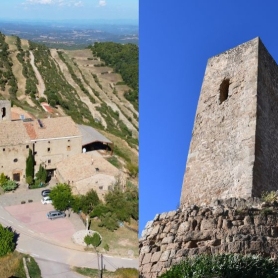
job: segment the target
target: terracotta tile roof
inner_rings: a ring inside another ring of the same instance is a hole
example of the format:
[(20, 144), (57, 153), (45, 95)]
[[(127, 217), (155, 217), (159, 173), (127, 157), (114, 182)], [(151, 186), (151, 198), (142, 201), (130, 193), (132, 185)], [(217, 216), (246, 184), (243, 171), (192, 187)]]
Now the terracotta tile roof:
[(22, 121), (2, 121), (4, 122), (0, 122), (0, 146), (11, 146), (21, 144), (26, 144), (30, 143), (30, 139), (25, 129)]
[(25, 128), (31, 139), (31, 140), (42, 139), (57, 138), (62, 137), (81, 136), (81, 134), (77, 126), (72, 119), (68, 116), (69, 117), (48, 118), (44, 119), (40, 119), (41, 124), (42, 122), (42, 128), (40, 125), (37, 119), (31, 122), (25, 122), (24, 124)]
[(56, 165), (58, 171), (66, 181), (71, 181), (75, 182), (92, 176), (98, 174), (106, 174), (117, 177), (121, 172), (94, 150), (93, 152), (83, 153), (75, 155), (64, 160), (60, 162)]

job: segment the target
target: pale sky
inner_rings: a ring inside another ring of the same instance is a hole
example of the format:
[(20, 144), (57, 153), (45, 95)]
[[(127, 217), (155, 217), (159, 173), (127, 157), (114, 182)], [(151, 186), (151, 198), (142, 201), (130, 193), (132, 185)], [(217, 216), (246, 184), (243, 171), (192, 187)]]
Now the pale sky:
[(67, 20), (71, 19), (82, 20), (130, 20), (138, 22), (139, 12), (139, 0), (6, 0), (0, 2), (0, 19), (13, 20), (23, 19), (26, 20)]

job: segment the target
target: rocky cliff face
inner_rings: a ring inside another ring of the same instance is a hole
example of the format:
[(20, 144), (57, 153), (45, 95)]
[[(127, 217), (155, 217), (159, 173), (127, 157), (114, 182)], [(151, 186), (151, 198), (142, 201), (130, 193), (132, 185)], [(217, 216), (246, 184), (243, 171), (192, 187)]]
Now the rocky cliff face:
[(239, 199), (232, 198), (225, 200), (216, 200), (213, 205), (209, 206), (198, 207), (194, 205), (189, 207), (184, 207), (177, 210), (156, 215), (153, 221), (148, 222), (139, 241), (140, 254), (139, 261), (141, 277), (148, 278), (157, 277), (168, 269), (172, 265), (181, 261), (183, 257), (204, 254), (238, 253), (245, 254), (260, 254), (266, 256), (276, 257), (278, 254), (278, 203), (275, 202), (270, 204), (263, 203), (257, 198)]

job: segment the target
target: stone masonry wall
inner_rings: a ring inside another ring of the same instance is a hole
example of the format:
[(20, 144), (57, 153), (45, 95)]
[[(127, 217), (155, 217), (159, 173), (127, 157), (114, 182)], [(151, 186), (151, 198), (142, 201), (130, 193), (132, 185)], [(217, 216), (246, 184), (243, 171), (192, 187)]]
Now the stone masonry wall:
[(231, 198), (224, 201), (220, 200), (215, 201), (213, 205), (198, 207), (194, 205), (187, 207), (183, 207), (175, 211), (156, 215), (153, 221), (149, 221), (146, 226), (139, 241), (139, 262), (141, 278), (154, 278), (160, 275), (173, 265), (181, 261), (183, 257), (201, 254), (215, 254), (230, 253), (253, 254), (260, 254), (266, 256), (277, 257), (278, 253), (278, 203), (267, 204), (263, 203), (257, 198), (239, 199)]

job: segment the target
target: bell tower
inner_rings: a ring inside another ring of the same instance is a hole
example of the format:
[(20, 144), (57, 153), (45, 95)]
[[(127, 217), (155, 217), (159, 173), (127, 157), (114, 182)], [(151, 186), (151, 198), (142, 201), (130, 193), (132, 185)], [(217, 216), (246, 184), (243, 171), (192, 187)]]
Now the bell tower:
[(199, 99), (183, 183), (181, 195), (181, 205), (200, 204), (210, 204), (214, 199), (259, 197), (263, 191), (278, 190), (278, 66), (258, 37), (254, 39), (213, 57), (208, 60)]

